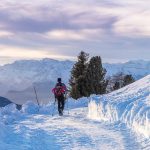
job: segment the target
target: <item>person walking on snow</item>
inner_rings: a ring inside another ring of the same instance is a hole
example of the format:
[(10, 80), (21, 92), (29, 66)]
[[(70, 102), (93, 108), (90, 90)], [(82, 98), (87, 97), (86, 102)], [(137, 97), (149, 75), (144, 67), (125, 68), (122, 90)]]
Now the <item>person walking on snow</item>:
[(52, 89), (53, 94), (54, 92), (55, 98), (55, 102), (57, 99), (58, 105), (58, 109), (59, 115), (63, 115), (63, 113), (65, 102), (65, 94), (67, 90), (66, 86), (63, 82), (62, 84), (61, 78), (59, 78), (57, 79), (57, 83), (55, 87), (55, 88)]

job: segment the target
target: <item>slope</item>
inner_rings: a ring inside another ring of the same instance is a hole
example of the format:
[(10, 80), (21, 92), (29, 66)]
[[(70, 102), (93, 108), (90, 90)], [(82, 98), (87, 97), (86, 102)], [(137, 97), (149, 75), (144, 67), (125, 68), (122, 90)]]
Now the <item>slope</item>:
[[(52, 149), (56, 150), (63, 149), (65, 150), (70, 149), (90, 149), (103, 150), (107, 149), (120, 150), (130, 150), (134, 149), (141, 150), (149, 150), (150, 146), (150, 85), (150, 75), (132, 84), (110, 94), (101, 96), (97, 95), (92, 95), (90, 98), (90, 103), (88, 98), (83, 98), (77, 101), (69, 100), (66, 104), (66, 110), (63, 117), (58, 117), (56, 109), (57, 106), (54, 107), (52, 100), (49, 105), (40, 106), (40, 108), (35, 104), (31, 102), (23, 105), (21, 112), (16, 110), (13, 105), (8, 106), (0, 110), (0, 117), (1, 121), (0, 126), (2, 130), (0, 130), (0, 149), (10, 149), (18, 150), (21, 146), (24, 150), (29, 149), (33, 150), (38, 149)], [(54, 116), (51, 115), (54, 111)]]
[(95, 119), (111, 122), (117, 122), (119, 121), (125, 123), (129, 128), (133, 129), (136, 133), (141, 134), (148, 138), (150, 137), (150, 75), (149, 75), (144, 78), (119, 90), (118, 90), (107, 95), (99, 96), (94, 96), (91, 98), (92, 100), (89, 105), (89, 117), (92, 118), (97, 118)]

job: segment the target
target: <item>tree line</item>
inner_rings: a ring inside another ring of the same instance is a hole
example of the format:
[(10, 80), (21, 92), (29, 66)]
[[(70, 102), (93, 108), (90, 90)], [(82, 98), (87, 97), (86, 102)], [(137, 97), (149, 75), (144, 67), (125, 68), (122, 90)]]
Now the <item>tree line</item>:
[(83, 97), (88, 97), (92, 94), (97, 94), (95, 95), (101, 94), (105, 94), (114, 90), (116, 90), (129, 84), (134, 82), (134, 77), (133, 79), (132, 75), (125, 75), (122, 73), (115, 75), (116, 76), (106, 78), (106, 74), (107, 72), (105, 68), (103, 68), (102, 64), (102, 60), (100, 56), (96, 56), (92, 57), (89, 59), (89, 54), (83, 51), (81, 51), (78, 56), (77, 59), (77, 61), (74, 65), (71, 71), (71, 75), (69, 83), (70, 85), (70, 96), (75, 99), (77, 99)]

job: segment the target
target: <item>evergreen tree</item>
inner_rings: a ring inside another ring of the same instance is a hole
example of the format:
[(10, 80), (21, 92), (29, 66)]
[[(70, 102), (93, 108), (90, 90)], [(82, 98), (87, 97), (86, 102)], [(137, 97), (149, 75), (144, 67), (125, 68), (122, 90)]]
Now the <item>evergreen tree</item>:
[(112, 76), (112, 81), (114, 82), (113, 86), (112, 91), (117, 90), (123, 87), (124, 85), (123, 86), (124, 82), (124, 78), (125, 74), (124, 76), (123, 72), (120, 72), (116, 74), (117, 75)]
[(134, 82), (135, 81), (133, 77), (131, 76), (133, 75), (126, 75), (122, 73), (120, 73), (118, 74), (113, 77), (114, 83), (112, 91), (115, 90), (117, 90), (121, 88)]
[(104, 94), (106, 92), (107, 82), (104, 78), (105, 78), (106, 70), (102, 67), (102, 63), (101, 58), (100, 56), (94, 56), (96, 57), (92, 57), (88, 65), (85, 77), (86, 79), (86, 86), (85, 91), (86, 89), (86, 95), (88, 96), (92, 94)]
[(117, 81), (116, 81), (113, 87), (113, 90), (118, 90), (120, 87), (120, 83)]
[(86, 96), (84, 88), (85, 88), (85, 74), (87, 67), (87, 63), (89, 55), (90, 54), (84, 53), (86, 52), (81, 51), (78, 57), (78, 60), (73, 67), (71, 72), (71, 76), (70, 83), (71, 89), (70, 94), (72, 98), (77, 99), (83, 96)]
[(134, 82), (135, 81), (132, 75), (125, 75), (123, 85), (124, 86), (128, 85)]

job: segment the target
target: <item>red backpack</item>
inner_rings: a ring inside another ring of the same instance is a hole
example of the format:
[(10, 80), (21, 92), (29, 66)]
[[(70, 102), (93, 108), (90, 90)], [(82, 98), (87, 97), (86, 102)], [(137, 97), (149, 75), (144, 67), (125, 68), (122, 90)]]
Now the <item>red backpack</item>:
[(63, 86), (61, 85), (57, 85), (55, 88), (54, 92), (56, 96), (62, 96), (65, 92), (65, 90)]

